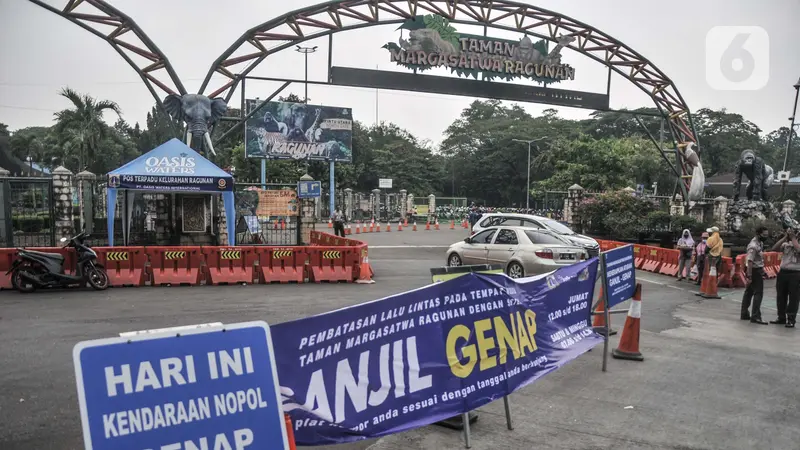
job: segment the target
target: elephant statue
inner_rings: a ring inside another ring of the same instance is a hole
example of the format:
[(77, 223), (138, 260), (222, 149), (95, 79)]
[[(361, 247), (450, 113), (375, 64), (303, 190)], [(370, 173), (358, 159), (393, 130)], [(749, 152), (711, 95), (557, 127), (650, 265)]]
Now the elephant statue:
[(186, 144), (191, 147), (192, 139), (205, 143), (211, 153), (216, 155), (210, 138), (209, 129), (227, 112), (227, 105), (225, 100), (221, 98), (210, 99), (206, 96), (198, 94), (186, 94), (182, 95), (170, 94), (164, 99), (163, 103), (166, 110), (174, 119), (185, 122), (187, 126)]

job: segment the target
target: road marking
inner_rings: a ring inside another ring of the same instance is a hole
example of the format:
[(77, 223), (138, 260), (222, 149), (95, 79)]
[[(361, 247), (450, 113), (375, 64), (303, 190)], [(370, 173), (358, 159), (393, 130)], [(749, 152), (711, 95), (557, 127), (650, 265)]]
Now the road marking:
[[(654, 284), (692, 293), (695, 293), (695, 290), (673, 285), (666, 283), (648, 279), (640, 276), (637, 273), (637, 280), (643, 281)], [(722, 300), (726, 300), (730, 302), (741, 304), (741, 299), (731, 298), (733, 294), (739, 291), (731, 291), (729, 292), (721, 293), (719, 294)], [(761, 308), (764, 309), (776, 311), (777, 308), (765, 305), (767, 298), (763, 298)], [(776, 302), (776, 299), (769, 299), (774, 303)]]
[(369, 245), (368, 243), (368, 248), (373, 249), (390, 249), (413, 248), (443, 248), (445, 249), (451, 246), (435, 245)]

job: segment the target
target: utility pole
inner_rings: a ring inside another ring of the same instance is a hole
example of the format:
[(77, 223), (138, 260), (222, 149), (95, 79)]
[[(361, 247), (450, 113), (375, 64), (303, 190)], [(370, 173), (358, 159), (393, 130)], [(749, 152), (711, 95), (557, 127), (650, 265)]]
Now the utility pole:
[[(788, 132), (786, 149), (785, 154), (782, 171), (785, 172), (787, 168), (789, 154), (794, 133), (795, 120), (796, 116), (798, 102), (798, 98), (800, 95), (800, 78), (793, 86), (796, 90), (794, 104), (792, 111), (792, 116), (789, 118), (790, 122), (790, 126)], [(782, 179), (781, 192), (781, 198), (784, 198), (786, 186), (788, 182), (788, 178)]]
[[(528, 147), (527, 168), (527, 177), (526, 200), (526, 209), (530, 209), (529, 207), (530, 193), (530, 177), (531, 155), (531, 145), (536, 142), (541, 141), (548, 138), (546, 135), (537, 139), (530, 140), (516, 139), (512, 139), (513, 142), (523, 143), (527, 143)], [(538, 144), (536, 147), (538, 152), (539, 149)]]

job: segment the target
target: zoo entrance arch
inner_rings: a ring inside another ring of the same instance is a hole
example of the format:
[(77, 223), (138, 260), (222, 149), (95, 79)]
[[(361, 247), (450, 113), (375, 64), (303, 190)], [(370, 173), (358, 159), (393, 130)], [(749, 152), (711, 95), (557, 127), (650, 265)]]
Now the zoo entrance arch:
[[(659, 150), (679, 178), (685, 202), (689, 200), (686, 194), (691, 180), (691, 168), (684, 152), (688, 145), (699, 146), (690, 111), (671, 79), (647, 59), (620, 41), (589, 25), (561, 14), (535, 6), (507, 0), (335, 0), (292, 11), (249, 29), (216, 59), (203, 80), (199, 93), (212, 97), (221, 96), (229, 103), (237, 86), (270, 55), (307, 41), (328, 36), (330, 44), (334, 33), (381, 25), (398, 24), (422, 14), (436, 14), (455, 24), (475, 25), (521, 33), (554, 42), (565, 36), (576, 37), (566, 47), (599, 62), (631, 82), (651, 98), (667, 124), (675, 151), (676, 164), (672, 166), (663, 149)], [(103, 0), (63, 0), (65, 7), (58, 9), (39, 0), (28, 0), (65, 18), (107, 41), (138, 74), (159, 105), (164, 106), (156, 88), (167, 94), (185, 94), (186, 90), (166, 56), (132, 19)], [(214, 74), (222, 75), (226, 81), (210, 90)], [(82, 4), (89, 4), (97, 10), (91, 14), (77, 11)], [(331, 52), (329, 47), (327, 66), (331, 66)]]

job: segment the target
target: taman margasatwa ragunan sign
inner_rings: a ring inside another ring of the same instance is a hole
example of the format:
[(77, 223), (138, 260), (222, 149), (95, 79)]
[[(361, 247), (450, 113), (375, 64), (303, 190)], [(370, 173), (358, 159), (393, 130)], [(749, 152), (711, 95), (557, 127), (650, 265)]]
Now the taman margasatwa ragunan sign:
[(533, 42), (527, 35), (516, 41), (458, 33), (445, 18), (437, 15), (426, 15), (407, 20), (398, 29), (408, 31), (408, 39), (401, 36), (398, 43), (389, 42), (382, 47), (390, 51), (392, 61), (406, 68), (422, 71), (437, 67), (449, 67), (456, 75), (477, 78), (480, 73), (482, 79), (489, 80), (496, 78), (511, 80), (518, 78), (526, 78), (546, 85), (564, 80), (575, 80), (575, 69), (569, 65), (561, 63), (561, 50), (576, 38), (572, 36), (563, 36), (552, 50), (548, 50), (548, 43), (544, 40)]

